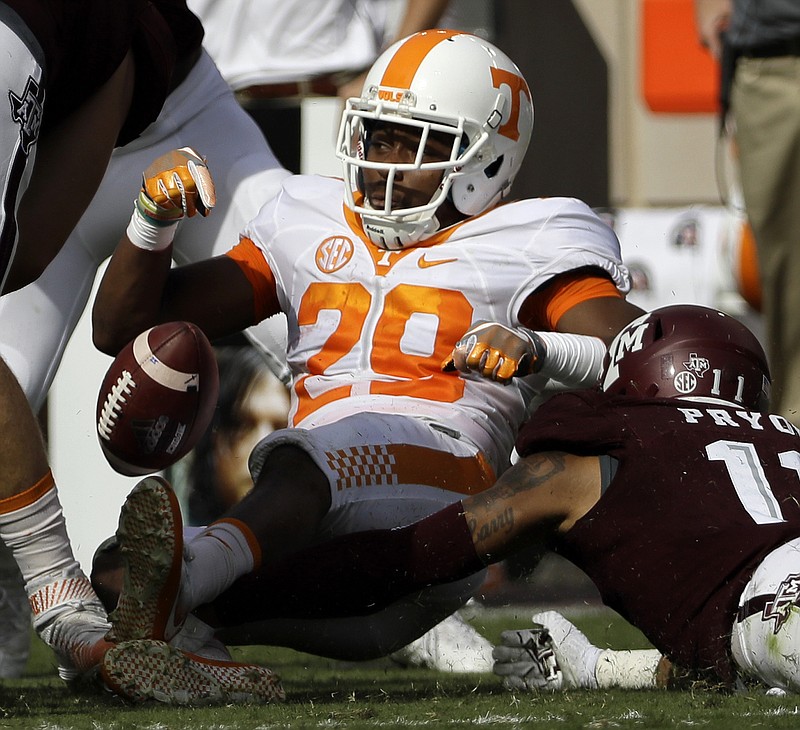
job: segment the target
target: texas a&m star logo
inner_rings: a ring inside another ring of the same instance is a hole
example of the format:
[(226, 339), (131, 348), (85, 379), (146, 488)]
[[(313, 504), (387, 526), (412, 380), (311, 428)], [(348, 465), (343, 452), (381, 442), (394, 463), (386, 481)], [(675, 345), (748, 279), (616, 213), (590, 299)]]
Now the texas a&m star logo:
[(710, 366), (709, 359), (702, 357), (695, 353), (690, 353), (688, 362), (683, 363), (685, 369), (694, 373), (699, 377), (702, 378), (705, 372), (709, 370)]
[(708, 359), (700, 356), (696, 353), (690, 353), (688, 362), (683, 363), (685, 370), (677, 373), (674, 379), (674, 384), (677, 391), (683, 394), (688, 394), (694, 391), (698, 384), (698, 378), (703, 378), (704, 374), (709, 370), (710, 364)]
[(12, 91), (8, 92), (12, 118), (20, 127), (20, 139), (22, 151), (27, 155), (31, 147), (38, 138), (43, 116), (44, 91), (30, 75), (27, 80), (25, 88), (20, 97)]
[(770, 620), (774, 621), (773, 633), (777, 634), (782, 626), (789, 618), (793, 607), (797, 605), (800, 600), (800, 574), (791, 574), (782, 581), (778, 588), (774, 599), (766, 604), (762, 613), (762, 620), (766, 621)]

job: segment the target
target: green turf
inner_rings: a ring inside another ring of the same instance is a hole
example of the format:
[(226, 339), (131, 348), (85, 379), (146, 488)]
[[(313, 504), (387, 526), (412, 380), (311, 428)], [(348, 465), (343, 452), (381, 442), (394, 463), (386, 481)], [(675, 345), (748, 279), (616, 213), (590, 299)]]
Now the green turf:
[[(271, 706), (180, 709), (158, 706), (132, 707), (104, 694), (76, 695), (69, 692), (56, 677), (50, 653), (35, 640), (26, 678), (0, 683), (0, 728), (34, 728), (38, 730), (96, 730), (100, 728), (156, 730), (222, 730), (286, 728), (475, 728), (683, 728), (695, 726), (728, 730), (747, 727), (792, 728), (800, 726), (799, 696), (768, 697), (760, 690), (732, 696), (712, 691), (575, 691), (547, 695), (513, 694), (505, 691), (493, 675), (450, 675), (426, 670), (402, 669), (384, 661), (352, 666), (286, 650), (254, 648), (236, 649), (236, 657), (263, 662), (281, 673), (288, 696), (287, 703)], [(641, 635), (610, 612), (567, 612), (596, 644), (632, 649), (647, 646)], [(525, 626), (530, 610), (479, 613), (472, 621), (492, 639), (503, 629)]]

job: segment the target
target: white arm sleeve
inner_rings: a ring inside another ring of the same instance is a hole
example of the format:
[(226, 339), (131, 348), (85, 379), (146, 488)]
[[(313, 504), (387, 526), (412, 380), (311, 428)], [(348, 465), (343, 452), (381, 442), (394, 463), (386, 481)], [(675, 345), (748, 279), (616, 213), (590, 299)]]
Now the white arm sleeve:
[(594, 387), (599, 380), (607, 347), (600, 338), (590, 336), (562, 333), (536, 331), (535, 335), (545, 344), (546, 351), (542, 366), (538, 373), (571, 388), (581, 388)]

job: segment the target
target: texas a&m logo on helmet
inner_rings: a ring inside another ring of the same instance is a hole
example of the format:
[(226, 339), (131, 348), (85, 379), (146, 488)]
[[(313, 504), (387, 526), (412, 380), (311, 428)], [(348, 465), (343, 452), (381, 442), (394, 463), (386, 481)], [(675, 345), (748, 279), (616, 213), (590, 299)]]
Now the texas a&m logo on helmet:
[(673, 305), (654, 310), (632, 321), (616, 337), (609, 348), (601, 380), (601, 388), (608, 393), (647, 398), (663, 398), (688, 397), (761, 411), (768, 406), (770, 379), (766, 356), (757, 338), (738, 320), (715, 309), (696, 305)]

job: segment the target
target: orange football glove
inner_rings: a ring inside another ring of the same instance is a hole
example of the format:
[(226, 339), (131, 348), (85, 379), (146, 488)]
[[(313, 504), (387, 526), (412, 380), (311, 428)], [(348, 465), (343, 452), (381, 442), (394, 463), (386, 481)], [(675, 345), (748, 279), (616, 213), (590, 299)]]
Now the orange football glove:
[(216, 202), (215, 186), (209, 170), (204, 159), (191, 148), (185, 147), (165, 154), (156, 159), (144, 172), (142, 188), (136, 205), (142, 214), (152, 219), (166, 223), (193, 216), (197, 213), (207, 217)]
[(484, 377), (503, 384), (511, 382), (512, 377), (527, 375), (540, 370), (545, 352), (545, 345), (535, 333), (527, 330), (511, 328), (499, 323), (491, 322), (476, 322), (456, 344), (450, 355), (442, 364), (443, 371), (477, 372)]

